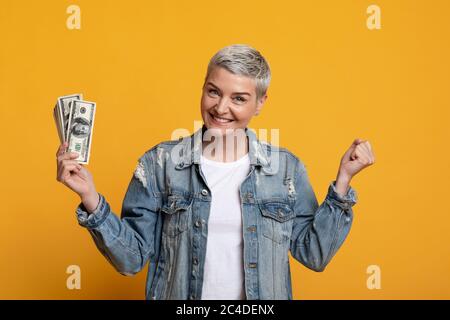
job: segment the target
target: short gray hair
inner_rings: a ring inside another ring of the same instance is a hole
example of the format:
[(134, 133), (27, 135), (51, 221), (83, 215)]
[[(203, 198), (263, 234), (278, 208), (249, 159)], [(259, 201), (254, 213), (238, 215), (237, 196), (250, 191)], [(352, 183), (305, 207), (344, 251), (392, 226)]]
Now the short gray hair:
[(205, 81), (214, 67), (221, 67), (234, 74), (246, 76), (256, 80), (256, 94), (258, 99), (266, 94), (271, 78), (271, 73), (269, 65), (263, 56), (255, 49), (247, 45), (241, 44), (234, 44), (220, 49), (211, 59), (208, 65)]

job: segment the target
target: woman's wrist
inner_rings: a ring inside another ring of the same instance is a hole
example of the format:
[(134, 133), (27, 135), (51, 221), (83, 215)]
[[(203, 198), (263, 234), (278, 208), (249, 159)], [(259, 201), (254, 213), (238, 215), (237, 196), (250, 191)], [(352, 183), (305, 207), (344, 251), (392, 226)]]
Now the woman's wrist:
[(340, 172), (339, 172), (336, 178), (335, 187), (336, 190), (339, 195), (344, 196), (346, 195), (349, 187), (350, 182), (352, 178), (347, 174)]
[(93, 192), (91, 192), (85, 195), (81, 195), (80, 197), (84, 207), (85, 207), (88, 212), (89, 213), (93, 213), (97, 207), (99, 203), (100, 199), (100, 195), (95, 191)]

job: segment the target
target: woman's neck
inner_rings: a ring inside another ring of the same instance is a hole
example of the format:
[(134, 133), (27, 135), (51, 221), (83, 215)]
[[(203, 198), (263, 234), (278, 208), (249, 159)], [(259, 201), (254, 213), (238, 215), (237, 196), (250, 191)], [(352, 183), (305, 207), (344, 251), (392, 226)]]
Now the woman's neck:
[(202, 155), (206, 158), (214, 161), (223, 162), (228, 162), (237, 161), (248, 153), (248, 139), (246, 134), (242, 135), (243, 134), (227, 134), (225, 135), (219, 135), (210, 140), (208, 139), (203, 139), (202, 148)]

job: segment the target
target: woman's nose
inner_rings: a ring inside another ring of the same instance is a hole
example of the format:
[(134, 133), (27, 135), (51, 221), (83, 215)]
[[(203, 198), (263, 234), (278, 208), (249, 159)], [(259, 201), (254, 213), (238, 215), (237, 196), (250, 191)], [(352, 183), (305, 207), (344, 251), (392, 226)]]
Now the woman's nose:
[(225, 98), (221, 98), (219, 102), (215, 108), (218, 114), (225, 114), (228, 110), (228, 100)]

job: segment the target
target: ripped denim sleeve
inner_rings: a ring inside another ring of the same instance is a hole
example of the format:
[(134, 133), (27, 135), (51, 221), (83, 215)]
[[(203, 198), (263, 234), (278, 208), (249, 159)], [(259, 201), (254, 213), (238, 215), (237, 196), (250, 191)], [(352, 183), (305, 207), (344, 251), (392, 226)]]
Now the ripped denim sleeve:
[(90, 215), (81, 203), (76, 210), (78, 221), (80, 225), (88, 229), (98, 249), (119, 272), (125, 275), (133, 275), (142, 269), (155, 252), (155, 241), (158, 231), (157, 226), (160, 201), (157, 193), (152, 190), (153, 186), (151, 180), (153, 176), (151, 159), (145, 155), (139, 159), (130, 181), (123, 201), (122, 210), (120, 218), (112, 212), (109, 205), (104, 196), (100, 194), (100, 202), (97, 209)]

